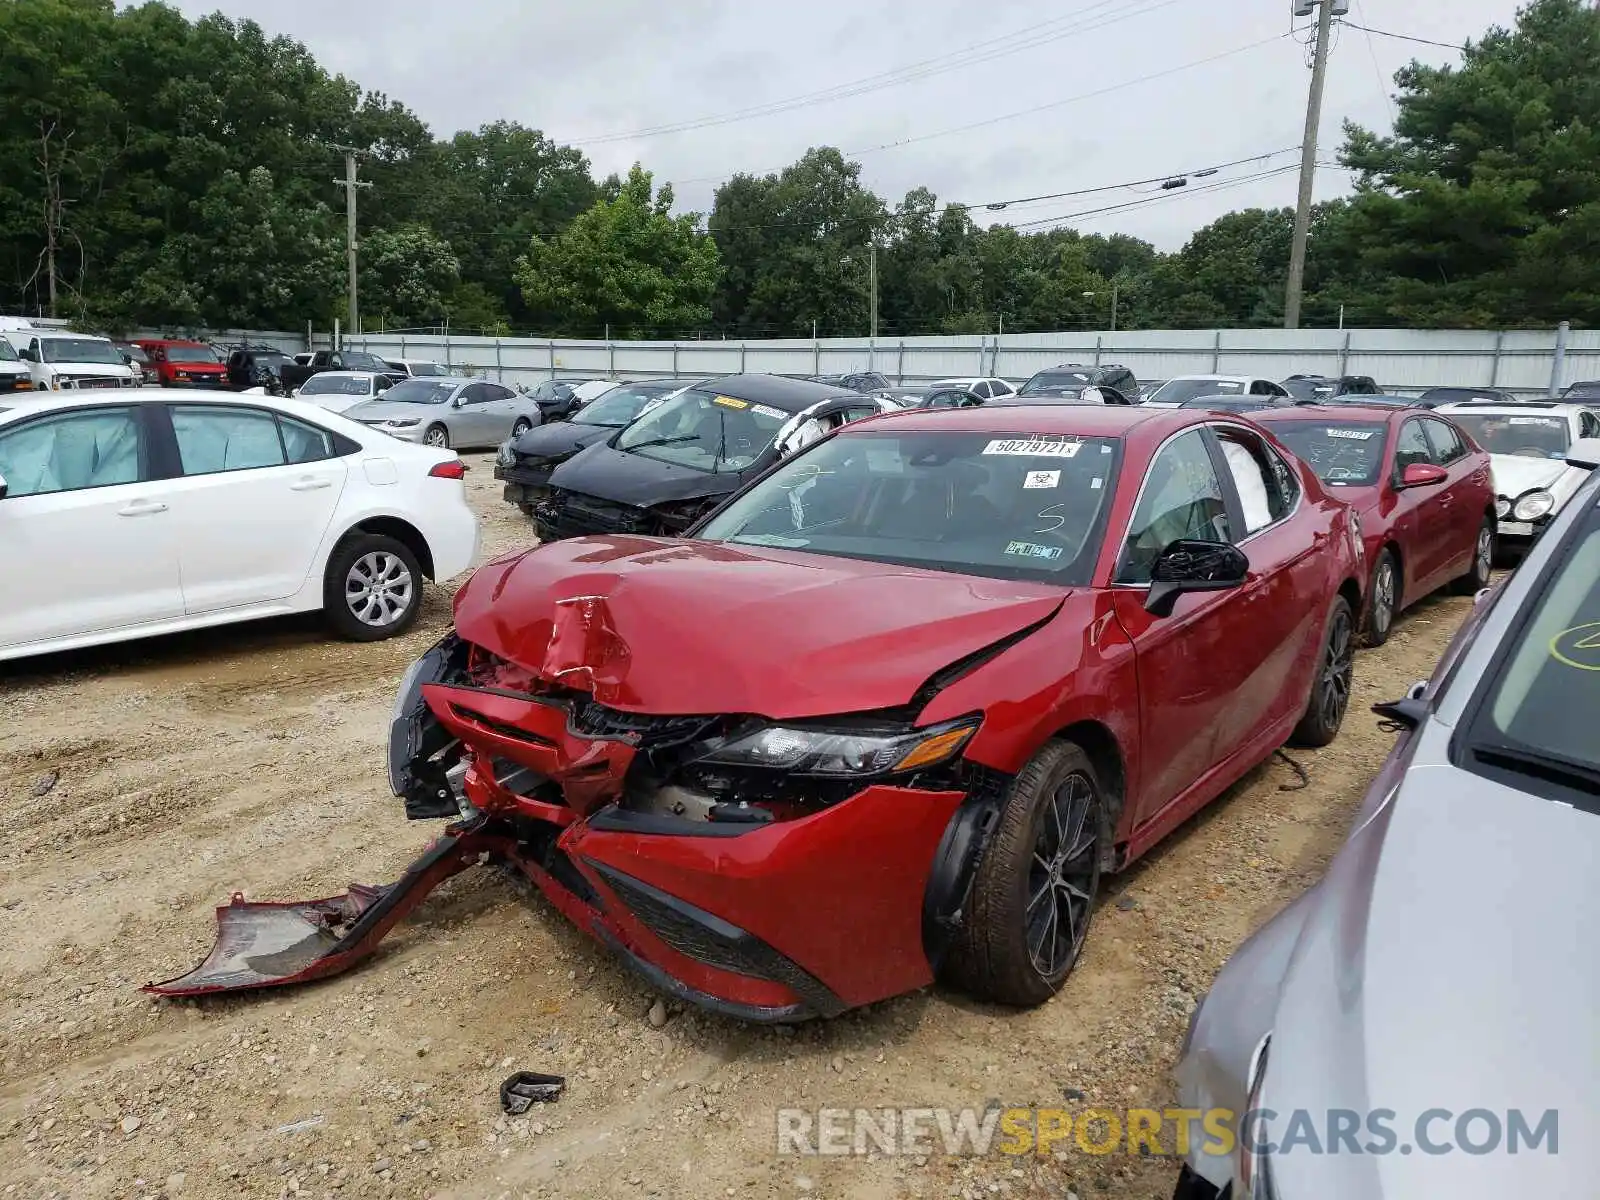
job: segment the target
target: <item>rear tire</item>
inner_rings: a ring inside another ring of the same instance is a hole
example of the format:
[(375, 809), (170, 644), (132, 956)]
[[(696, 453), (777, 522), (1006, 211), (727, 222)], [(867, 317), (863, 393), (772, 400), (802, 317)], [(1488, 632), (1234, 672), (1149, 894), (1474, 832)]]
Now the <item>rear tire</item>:
[(347, 640), (365, 642), (387, 639), (406, 632), (416, 621), (421, 605), (423, 574), (414, 554), (404, 544), (389, 536), (361, 533), (342, 542), (330, 557), (324, 579), (324, 614), (335, 634)]
[(1362, 640), (1367, 647), (1379, 647), (1388, 640), (1398, 613), (1402, 578), (1398, 561), (1393, 551), (1385, 547), (1374, 566), (1369, 587), (1365, 618), (1362, 625)]
[(1102, 843), (1106, 835), (1104, 792), (1090, 757), (1076, 743), (1054, 740), (1044, 746), (1013, 780), (996, 826), (977, 868), (962, 928), (951, 959), (951, 975), (959, 985), (977, 998), (1020, 1007), (1042, 1004), (1061, 988), (1081, 953), (1098, 891)]
[(1472, 566), (1469, 572), (1456, 581), (1456, 589), (1459, 593), (1473, 595), (1490, 585), (1492, 569), (1497, 556), (1496, 537), (1496, 523), (1492, 518), (1486, 518), (1477, 535)]
[(1306, 709), (1292, 736), (1295, 744), (1316, 748), (1327, 746), (1336, 738), (1349, 705), (1353, 675), (1354, 643), (1354, 623), (1349, 602), (1342, 596), (1337, 596), (1331, 606)]

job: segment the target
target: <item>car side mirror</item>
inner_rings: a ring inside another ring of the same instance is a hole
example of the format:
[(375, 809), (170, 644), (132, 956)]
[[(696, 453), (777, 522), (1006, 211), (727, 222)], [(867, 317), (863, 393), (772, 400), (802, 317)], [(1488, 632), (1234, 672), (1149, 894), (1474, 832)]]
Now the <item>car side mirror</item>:
[(1413, 463), (1406, 466), (1402, 474), (1401, 488), (1406, 489), (1436, 486), (1447, 481), (1449, 472), (1441, 466), (1425, 463)]
[(1244, 553), (1229, 544), (1186, 539), (1181, 539), (1171, 543), (1162, 550), (1153, 565), (1150, 588), (1145, 605), (1146, 611), (1157, 617), (1170, 616), (1179, 597), (1187, 593), (1229, 590), (1241, 586), (1248, 578), (1249, 562)]
[(17, 352), (20, 359), (31, 362), (36, 361), (35, 357), (31, 349), (25, 348)]

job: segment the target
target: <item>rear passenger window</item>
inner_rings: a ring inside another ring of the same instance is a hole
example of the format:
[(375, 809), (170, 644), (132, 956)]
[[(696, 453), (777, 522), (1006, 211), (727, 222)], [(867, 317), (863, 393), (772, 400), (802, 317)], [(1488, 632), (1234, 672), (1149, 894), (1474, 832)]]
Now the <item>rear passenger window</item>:
[(291, 464), (308, 463), (327, 459), (337, 456), (333, 435), (319, 428), (285, 416), (279, 416), (279, 421), (287, 462)]
[(1186, 539), (1220, 542), (1232, 541), (1223, 492), (1201, 430), (1194, 430), (1177, 437), (1159, 452), (1150, 468), (1123, 549), (1117, 576), (1118, 583), (1140, 585), (1149, 583), (1156, 558), (1171, 542)]
[(171, 409), (173, 427), (178, 446), (183, 475), (190, 476), (285, 465), (286, 458), (277, 423), (272, 414), (260, 410), (214, 406), (180, 406)]
[(130, 408), (75, 411), (38, 419), (0, 433), (0, 477), (5, 478), (8, 496), (15, 498), (138, 482), (140, 475), (140, 435), (138, 418)]

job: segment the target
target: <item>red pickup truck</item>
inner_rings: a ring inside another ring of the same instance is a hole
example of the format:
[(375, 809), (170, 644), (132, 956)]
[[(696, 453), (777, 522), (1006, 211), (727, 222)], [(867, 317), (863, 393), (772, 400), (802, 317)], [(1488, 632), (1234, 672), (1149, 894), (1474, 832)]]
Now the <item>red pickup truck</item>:
[(159, 386), (193, 386), (221, 388), (227, 385), (226, 364), (211, 345), (193, 341), (166, 339), (139, 339), (134, 343), (144, 350), (149, 360), (149, 370), (153, 372)]

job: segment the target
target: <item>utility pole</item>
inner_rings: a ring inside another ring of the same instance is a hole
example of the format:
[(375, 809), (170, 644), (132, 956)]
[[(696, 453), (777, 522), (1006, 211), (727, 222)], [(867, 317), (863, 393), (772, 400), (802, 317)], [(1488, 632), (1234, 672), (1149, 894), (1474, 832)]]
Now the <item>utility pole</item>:
[(358, 293), (357, 217), (357, 188), (372, 188), (372, 182), (357, 181), (357, 155), (362, 152), (352, 147), (332, 146), (335, 150), (343, 152), (345, 159), (345, 175), (343, 179), (336, 178), (334, 182), (346, 190), (347, 229), (348, 313), (348, 331), (353, 335), (360, 333)]
[(1298, 15), (1309, 15), (1308, 3), (1317, 3), (1319, 10), (1312, 79), (1310, 87), (1302, 154), (1298, 203), (1295, 222), (1285, 305), (1284, 327), (1291, 330), (1299, 328), (1306, 256), (1314, 191), (1316, 160), (1333, 19), (1336, 8), (1342, 13), (1348, 9), (1348, 0), (1298, 0), (1294, 12)]
[(1120, 283), (1113, 282), (1112, 300), (1110, 322), (1110, 332), (1117, 332), (1117, 327), (1119, 304)]
[(878, 318), (879, 304), (876, 241), (870, 245), (869, 262), (870, 309), (870, 335), (873, 340), (878, 336)]

